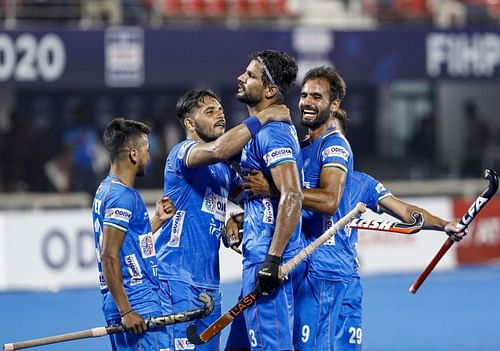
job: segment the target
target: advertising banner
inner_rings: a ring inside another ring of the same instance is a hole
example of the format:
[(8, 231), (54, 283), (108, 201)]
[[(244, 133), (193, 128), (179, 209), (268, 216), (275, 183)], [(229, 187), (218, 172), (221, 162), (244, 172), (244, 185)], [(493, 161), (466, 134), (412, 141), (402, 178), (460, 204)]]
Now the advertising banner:
[[(459, 264), (472, 264), (479, 263), (500, 262), (500, 199), (494, 197), (481, 211), (481, 213), (473, 220), (469, 226), (469, 233), (457, 247), (457, 256)], [(453, 202), (453, 209), (455, 217), (462, 217), (472, 203), (472, 199), (467, 200), (461, 199), (455, 199)]]
[(27, 30), (3, 31), (0, 36), (0, 82), (15, 81), (20, 88), (32, 89), (37, 87), (94, 89), (134, 87), (157, 88), (191, 86), (210, 83), (210, 86), (235, 85), (236, 79), (248, 62), (249, 54), (256, 51), (270, 48), (289, 52), (296, 58), (300, 68), (299, 77), (309, 68), (323, 64), (334, 65), (351, 84), (365, 85), (376, 84), (402, 79), (500, 79), (500, 30), (480, 30), (438, 31), (431, 28), (384, 28), (367, 31), (334, 31), (322, 28), (296, 27), (289, 29), (254, 28), (226, 29), (218, 27), (205, 27), (200, 35), (200, 29), (177, 27), (150, 29), (139, 27), (109, 27), (102, 30)]

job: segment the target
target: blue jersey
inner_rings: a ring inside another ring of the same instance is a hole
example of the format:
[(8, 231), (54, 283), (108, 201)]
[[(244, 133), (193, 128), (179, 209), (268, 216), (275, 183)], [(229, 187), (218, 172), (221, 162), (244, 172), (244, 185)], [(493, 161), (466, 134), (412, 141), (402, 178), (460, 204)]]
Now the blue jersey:
[(93, 223), (101, 291), (104, 296), (104, 311), (107, 318), (119, 317), (118, 311), (114, 303), (103, 275), (100, 255), (102, 248), (104, 226), (110, 226), (125, 233), (120, 252), (120, 262), (124, 288), (132, 308), (140, 313), (149, 313), (148, 306), (160, 306), (157, 294), (158, 287), (157, 268), (157, 262), (154, 245), (154, 239), (151, 228), (150, 221), (145, 205), (138, 191), (125, 185), (118, 177), (108, 176), (101, 183), (96, 192), (93, 204)]
[(161, 280), (179, 280), (200, 287), (211, 288), (218, 288), (220, 283), (219, 260), (219, 239), (225, 227), (226, 206), (229, 194), (240, 185), (241, 179), (230, 165), (224, 161), (212, 165), (190, 168), (186, 166), (186, 161), (192, 149), (198, 142), (191, 140), (186, 140), (173, 147), (167, 158), (164, 175), (164, 195), (171, 198), (176, 207), (176, 212), (173, 218), (164, 224), (156, 241), (157, 254), (159, 262), (159, 275)]
[[(351, 188), (351, 206), (354, 207), (359, 202), (365, 203), (368, 208), (375, 212), (378, 212), (378, 204), (382, 199), (391, 195), (390, 191), (385, 188), (383, 184), (366, 173), (355, 171), (353, 178), (353, 185)], [(352, 228), (351, 230), (350, 239), (351, 243), (357, 250), (358, 232), (358, 228)], [(359, 276), (359, 264), (356, 260), (356, 268), (354, 274), (355, 276)]]
[[(304, 160), (304, 188), (309, 189), (319, 189), (321, 172), (323, 168), (332, 167), (338, 168), (347, 173), (343, 192), (337, 210), (333, 216), (318, 212), (304, 211), (302, 231), (308, 244), (317, 238), (351, 210), (350, 191), (352, 182), (353, 164), (353, 155), (350, 145), (345, 137), (337, 129), (328, 129), (321, 137), (302, 147), (302, 156)], [(314, 252), (309, 258), (309, 273), (320, 279), (348, 281), (353, 272), (355, 257), (355, 250), (349, 239), (349, 233), (343, 228), (334, 236)]]
[[(269, 180), (271, 177), (270, 169), (286, 162), (296, 163), (300, 179), (302, 171), (302, 164), (296, 130), (294, 126), (283, 122), (272, 122), (267, 124), (243, 147), (240, 165), (242, 174), (247, 174), (251, 170), (260, 170)], [(279, 197), (256, 197), (250, 199), (245, 197), (244, 206), (245, 213), (244, 218), (243, 253), (243, 267), (253, 264), (263, 262), (266, 258), (275, 228), (275, 221), (278, 210)], [(283, 254), (284, 261), (293, 257), (302, 246), (300, 239), (300, 221), (290, 239)]]

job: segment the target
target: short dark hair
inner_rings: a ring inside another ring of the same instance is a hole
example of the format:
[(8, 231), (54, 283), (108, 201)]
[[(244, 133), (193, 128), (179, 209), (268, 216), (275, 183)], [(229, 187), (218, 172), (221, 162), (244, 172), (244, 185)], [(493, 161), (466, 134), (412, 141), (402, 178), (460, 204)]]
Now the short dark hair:
[(264, 64), (262, 75), (264, 84), (267, 86), (272, 84), (266, 72), (266, 67), (271, 78), (278, 87), (280, 92), (283, 94), (287, 94), (289, 92), (295, 81), (297, 76), (298, 68), (297, 64), (294, 58), (285, 52), (273, 50), (262, 50), (264, 51), (255, 52), (250, 55), (250, 60), (257, 60)]
[(129, 146), (134, 143), (135, 139), (140, 136), (149, 134), (151, 130), (147, 125), (141, 122), (133, 120), (129, 120), (122, 118), (116, 118), (109, 122), (104, 131), (103, 136), (104, 145), (109, 155), (111, 162), (113, 162), (118, 158), (119, 153), (123, 151), (125, 147)]
[(347, 111), (341, 108), (339, 108), (335, 113), (335, 117), (339, 122), (341, 130), (342, 128), (342, 133), (345, 134), (347, 133), (347, 128), (349, 119), (348, 118)]
[(196, 90), (192, 89), (187, 92), (179, 98), (176, 104), (176, 114), (181, 122), (192, 112), (194, 108), (200, 107), (199, 103), (207, 96), (216, 100), (221, 103), (220, 99), (213, 91), (209, 90)]
[(330, 88), (330, 101), (333, 101), (334, 99), (338, 99), (342, 101), (346, 94), (346, 85), (344, 80), (339, 74), (335, 68), (327, 66), (320, 66), (311, 69), (306, 73), (302, 82), (302, 88), (308, 80), (325, 78), (329, 82)]

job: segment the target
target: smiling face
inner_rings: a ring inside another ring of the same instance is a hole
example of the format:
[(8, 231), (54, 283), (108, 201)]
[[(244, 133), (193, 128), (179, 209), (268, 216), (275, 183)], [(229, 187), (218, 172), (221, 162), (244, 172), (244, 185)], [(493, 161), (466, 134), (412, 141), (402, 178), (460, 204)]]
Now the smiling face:
[(238, 78), (238, 91), (236, 97), (239, 101), (251, 106), (255, 106), (257, 104), (263, 99), (264, 93), (264, 83), (262, 78), (263, 70), (262, 64), (256, 60), (252, 60), (247, 67), (244, 73), (241, 74)]
[(339, 99), (330, 100), (330, 87), (328, 81), (322, 77), (308, 80), (304, 83), (300, 94), (299, 105), (299, 109), (301, 116), (301, 124), (311, 129), (315, 129), (321, 126), (327, 122), (333, 112), (337, 111), (340, 103)]
[(191, 127), (196, 135), (205, 142), (209, 142), (215, 140), (222, 135), (225, 131), (226, 122), (223, 109), (219, 101), (211, 96), (204, 96), (199, 99), (197, 107), (194, 108), (187, 119), (192, 121)]

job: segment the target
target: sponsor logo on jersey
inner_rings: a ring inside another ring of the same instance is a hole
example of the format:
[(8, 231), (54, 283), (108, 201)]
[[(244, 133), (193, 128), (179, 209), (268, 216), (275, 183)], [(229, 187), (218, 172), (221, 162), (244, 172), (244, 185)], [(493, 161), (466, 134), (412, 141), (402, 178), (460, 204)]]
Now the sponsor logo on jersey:
[(275, 221), (273, 207), (271, 202), (269, 198), (264, 198), (263, 197), (262, 202), (264, 206), (263, 217), (263, 223), (272, 224), (274, 224)]
[(131, 276), (130, 281), (130, 285), (132, 286), (137, 285), (142, 283), (142, 279), (143, 277), (141, 268), (139, 264), (135, 255), (136, 254), (133, 254), (125, 256), (125, 263), (128, 269), (130, 276)]
[(132, 216), (132, 212), (128, 210), (123, 208), (110, 208), (105, 211), (105, 215), (104, 218), (107, 219), (114, 219), (128, 223)]
[(106, 290), (107, 288), (107, 284), (103, 274), (101, 273), (99, 273), (99, 279), (100, 289), (102, 290)]
[[(323, 227), (324, 231), (328, 230), (329, 229), (333, 226), (333, 222), (331, 217), (327, 216), (323, 216)], [(322, 245), (328, 245), (330, 246), (335, 245), (335, 235), (333, 235)]]
[(380, 194), (387, 191), (387, 190), (383, 184), (379, 182), (376, 187), (376, 190), (378, 194)]
[(286, 159), (293, 157), (293, 153), (291, 148), (276, 148), (278, 149), (274, 149), (266, 154), (263, 157), (266, 164), (268, 166), (277, 162), (281, 160)]
[(150, 231), (150, 233), (139, 235), (139, 242), (141, 250), (142, 257), (144, 258), (148, 258), (154, 256), (155, 256), (154, 238), (153, 237), (152, 233)]
[(336, 145), (328, 147), (322, 152), (322, 161), (325, 161), (327, 158), (332, 157), (337, 157), (341, 158), (347, 162), (348, 162), (349, 157), (349, 153), (344, 147)]
[(168, 243), (167, 242), (167, 246), (172, 247), (179, 247), (180, 240), (182, 233), (183, 222), (184, 220), (185, 215), (185, 211), (177, 211), (172, 219), (172, 225), (170, 239)]
[(188, 150), (190, 146), (196, 143), (196, 141), (188, 141), (181, 145), (181, 146), (177, 155), (178, 160), (179, 159), (183, 159), (185, 155), (187, 150)]
[(209, 230), (209, 234), (212, 235), (216, 236), (217, 239), (221, 236), (225, 229), (225, 225), (223, 221), (215, 221), (214, 218), (210, 218)]
[(222, 196), (214, 193), (210, 187), (207, 187), (202, 205), (201, 211), (212, 214), (215, 218), (220, 221), (225, 221), (227, 200), (227, 192), (222, 188), (222, 192), (226, 194), (226, 196)]
[(175, 350), (193, 350), (195, 349), (195, 345), (190, 343), (187, 338), (175, 338)]

